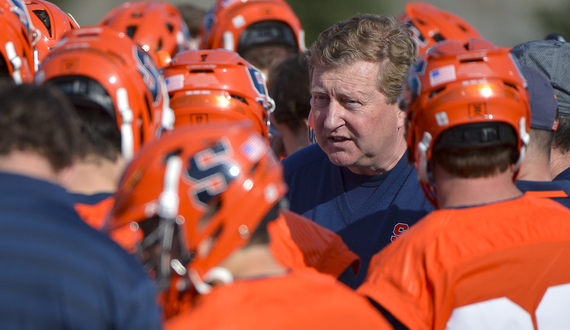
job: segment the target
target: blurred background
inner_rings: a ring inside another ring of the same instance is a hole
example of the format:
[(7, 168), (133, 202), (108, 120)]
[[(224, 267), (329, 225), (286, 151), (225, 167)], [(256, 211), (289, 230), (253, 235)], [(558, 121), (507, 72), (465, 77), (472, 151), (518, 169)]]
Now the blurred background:
[[(502, 47), (512, 47), (520, 43), (532, 40), (543, 39), (547, 34), (555, 32), (564, 36), (568, 39), (570, 35), (570, 1), (565, 0), (427, 0), (438, 8), (457, 14), (468, 22), (485, 38)], [(320, 32), (329, 27), (336, 22), (347, 18), (359, 12), (379, 14), (384, 13), (397, 15), (403, 12), (406, 3), (411, 1), (366, 0), (287, 0), (300, 19), (306, 34), (306, 43), (309, 47)], [(110, 0), (51, 0), (63, 10), (72, 14), (81, 26), (93, 25), (98, 24), (102, 16), (111, 9), (126, 1)], [(207, 10), (214, 4), (216, 0), (170, 0), (174, 4), (188, 3)]]

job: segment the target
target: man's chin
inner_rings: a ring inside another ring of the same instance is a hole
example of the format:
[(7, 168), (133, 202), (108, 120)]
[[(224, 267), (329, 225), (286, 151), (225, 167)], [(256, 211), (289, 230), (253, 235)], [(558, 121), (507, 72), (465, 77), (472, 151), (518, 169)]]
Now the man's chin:
[(334, 165), (346, 167), (353, 166), (355, 162), (354, 158), (349, 155), (345, 152), (343, 151), (336, 151), (335, 152), (331, 152), (331, 153), (327, 152), (329, 159)]

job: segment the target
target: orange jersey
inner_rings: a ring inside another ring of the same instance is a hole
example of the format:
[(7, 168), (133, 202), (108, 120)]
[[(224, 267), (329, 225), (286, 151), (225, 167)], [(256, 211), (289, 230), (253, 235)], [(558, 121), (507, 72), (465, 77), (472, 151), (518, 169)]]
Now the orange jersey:
[(74, 207), (76, 211), (83, 220), (92, 227), (98, 230), (102, 229), (107, 215), (114, 205), (116, 199), (112, 196), (109, 196), (94, 204), (80, 203), (75, 203)]
[[(83, 221), (84, 221), (92, 227), (98, 230), (102, 229), (109, 213), (114, 205), (115, 201), (115, 197), (111, 195), (95, 203), (91, 204), (78, 202), (74, 204), (74, 208)], [(108, 234), (111, 238), (128, 252), (134, 253), (136, 242), (139, 237), (127, 227), (121, 227)], [(79, 194), (74, 194), (75, 198), (81, 198)]]
[[(551, 200), (526, 195), (516, 199), (487, 205), (458, 209), (445, 209), (433, 211), (414, 226), (397, 241), (374, 256), (365, 281), (357, 292), (373, 299), (410, 329), (503, 329), (502, 325), (510, 324), (512, 329), (554, 329), (570, 327), (567, 315), (570, 308), (570, 223), (570, 210)], [(550, 321), (552, 327), (540, 326)], [(551, 323), (562, 320), (567, 323)]]
[(329, 274), (337, 278), (350, 266), (352, 265), (356, 274), (360, 263), (359, 257), (348, 248), (339, 235), (317, 224), (309, 219), (295, 213), (289, 211), (285, 211), (275, 220), (271, 222), (267, 225), (271, 240), (270, 247), (271, 251), (278, 261), (289, 268), (308, 267), (313, 268), (322, 273)]
[(165, 325), (165, 330), (200, 329), (230, 329), (235, 330), (244, 329), (309, 329), (313, 330), (326, 329), (372, 329), (376, 330), (391, 329), (391, 326), (387, 323), (367, 300), (333, 278), (307, 269), (297, 269), (284, 276), (270, 277), (237, 281), (231, 284), (217, 287), (210, 293), (201, 297), (193, 309), (167, 321)]

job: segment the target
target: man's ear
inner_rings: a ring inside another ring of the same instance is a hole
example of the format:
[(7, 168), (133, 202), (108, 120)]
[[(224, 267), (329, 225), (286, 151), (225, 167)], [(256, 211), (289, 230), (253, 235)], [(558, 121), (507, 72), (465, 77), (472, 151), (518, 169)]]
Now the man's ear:
[(397, 117), (397, 125), (398, 129), (406, 127), (405, 126), (406, 116), (406, 112), (399, 109), (399, 108), (396, 103), (396, 105)]
[(303, 118), (300, 123), (301, 127), (305, 129), (308, 129), (309, 127), (309, 123), (308, 118)]

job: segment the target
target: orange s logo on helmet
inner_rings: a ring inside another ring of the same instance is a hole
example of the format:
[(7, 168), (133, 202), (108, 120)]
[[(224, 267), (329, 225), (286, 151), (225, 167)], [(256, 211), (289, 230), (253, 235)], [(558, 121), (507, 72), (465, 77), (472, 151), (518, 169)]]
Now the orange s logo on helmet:
[(240, 174), (239, 166), (235, 163), (231, 161), (229, 156), (233, 153), (231, 146), (225, 139), (221, 139), (212, 147), (201, 151), (195, 154), (190, 160), (184, 178), (189, 181), (191, 187), (188, 192), (189, 196), (196, 207), (206, 211), (209, 209), (208, 205), (213, 198), (227, 190), (228, 185), (236, 176)]
[(286, 193), (281, 166), (259, 134), (252, 129), (245, 121), (240, 122), (199, 125), (188, 125), (177, 128), (170, 134), (150, 143), (127, 167), (120, 182), (115, 204), (106, 227), (110, 230), (126, 227), (144, 236), (138, 247), (137, 257), (144, 264), (162, 292), (177, 291), (177, 295), (166, 295), (165, 305), (175, 307), (185, 288), (179, 289), (173, 279), (191, 279), (196, 286), (200, 286), (211, 271), (234, 251), (246, 245), (262, 220)]

